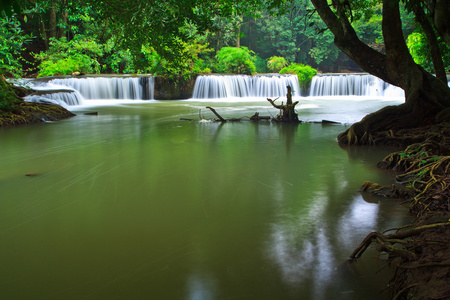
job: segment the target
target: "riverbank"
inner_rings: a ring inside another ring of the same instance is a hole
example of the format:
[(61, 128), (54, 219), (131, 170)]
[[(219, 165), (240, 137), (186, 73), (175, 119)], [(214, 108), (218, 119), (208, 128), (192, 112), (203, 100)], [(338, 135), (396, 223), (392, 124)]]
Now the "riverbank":
[(442, 122), (436, 125), (385, 133), (384, 144), (388, 145), (403, 146), (404, 150), (391, 154), (377, 165), (381, 168), (388, 169), (398, 172), (396, 183), (389, 187), (383, 187), (371, 182), (364, 183), (362, 191), (393, 198), (404, 197), (409, 204), (410, 211), (416, 218), (414, 223), (400, 228), (390, 229), (388, 234), (371, 232), (350, 257), (356, 259), (363, 254), (369, 245), (374, 244), (380, 252), (385, 252), (389, 254), (389, 263), (397, 265), (396, 273), (390, 283), (393, 299), (450, 299), (450, 190), (450, 176), (448, 172), (450, 168), (450, 123)]
[(21, 101), (15, 105), (11, 111), (0, 111), (0, 127), (5, 127), (19, 125), (23, 125), (40, 123), (48, 121), (55, 121), (75, 116), (74, 114), (62, 107), (54, 104), (33, 103)]
[(39, 123), (47, 121), (55, 121), (74, 116), (74, 114), (61, 106), (49, 103), (38, 103), (26, 102), (22, 98), (34, 91), (18, 87), (7, 84), (3, 77), (0, 80), (0, 87), (2, 90), (2, 98), (0, 109), (0, 127), (4, 127)]

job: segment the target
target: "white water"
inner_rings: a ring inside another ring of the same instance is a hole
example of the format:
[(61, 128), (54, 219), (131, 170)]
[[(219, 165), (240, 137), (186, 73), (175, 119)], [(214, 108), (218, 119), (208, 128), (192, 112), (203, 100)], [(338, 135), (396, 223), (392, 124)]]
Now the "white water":
[(249, 75), (210, 75), (198, 76), (195, 84), (192, 98), (197, 99), (205, 99), (228, 98), (237, 97), (241, 98), (248, 97), (276, 97), (285, 96), (287, 93), (287, 86), (291, 86), (293, 94), (293, 96), (300, 96), (300, 89), (297, 75), (266, 74), (268, 75), (247, 76)]
[[(402, 89), (388, 84), (372, 75), (358, 73), (360, 74), (336, 74), (318, 75), (313, 78), (311, 85), (309, 97), (301, 97), (298, 79), (297, 75), (290, 75), (270, 74), (253, 76), (243, 75), (216, 75), (198, 76), (194, 88), (192, 99), (202, 101), (212, 99), (216, 101), (220, 99), (233, 102), (248, 101), (253, 99), (259, 101), (268, 97), (285, 99), (288, 85), (292, 87), (293, 95), (297, 100), (310, 98), (325, 97), (329, 100), (344, 97), (348, 100), (353, 97), (357, 100), (366, 99), (377, 99), (381, 100), (394, 99), (404, 99), (404, 93)], [(49, 91), (48, 95), (44, 93), (27, 97), (27, 101), (36, 102), (50, 102), (66, 106), (100, 105), (106, 101), (123, 102), (154, 99), (154, 77), (88, 77), (86, 78), (60, 78), (47, 81), (32, 81), (27, 84), (35, 89)]]
[(60, 105), (65, 107), (69, 106), (73, 106), (82, 105), (83, 101), (81, 96), (78, 92), (74, 91), (75, 92), (67, 92), (51, 93), (39, 95), (33, 95), (26, 97), (27, 102), (32, 102), (51, 103)]
[(361, 74), (326, 74), (314, 76), (312, 80), (309, 95), (312, 96), (355, 96), (378, 97), (404, 97), (404, 91), (400, 88), (393, 86), (374, 76), (373, 75), (360, 73)]
[(19, 84), (28, 86), (36, 90), (45, 91), (49, 92), (38, 95), (33, 95), (26, 97), (26, 100), (32, 102), (48, 102), (58, 104), (65, 107), (70, 106), (89, 105), (94, 100), (103, 100), (120, 99), (125, 101), (132, 100), (149, 100), (154, 98), (154, 77), (89, 77), (85, 78), (58, 78), (47, 81), (36, 81), (20, 82)]
[[(48, 83), (69, 87), (74, 89), (81, 93), (82, 96), (86, 99), (136, 99), (138, 100), (153, 99), (154, 79), (153, 77), (88, 77), (84, 78), (67, 78), (53, 79)], [(143, 82), (148, 79), (148, 82)]]

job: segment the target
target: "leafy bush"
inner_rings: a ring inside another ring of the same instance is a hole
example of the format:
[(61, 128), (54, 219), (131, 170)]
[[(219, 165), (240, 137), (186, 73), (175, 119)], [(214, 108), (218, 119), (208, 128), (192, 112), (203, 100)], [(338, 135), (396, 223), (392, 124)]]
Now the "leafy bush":
[(154, 49), (154, 48), (146, 46), (142, 48), (142, 51), (138, 66), (141, 68), (137, 71), (139, 72), (151, 73), (155, 75), (161, 75), (176, 81), (184, 80), (187, 81), (193, 78), (196, 74), (209, 73), (212, 71), (208, 68), (208, 64), (203, 59), (199, 58), (199, 55), (214, 51), (208, 48), (208, 44), (201, 44), (193, 42), (192, 44), (182, 43), (181, 48), (182, 55), (177, 59), (167, 59), (158, 54)]
[(104, 46), (98, 44), (93, 40), (87, 37), (83, 37), (69, 41), (64, 37), (60, 39), (51, 39), (48, 51), (35, 55), (37, 59), (41, 60), (40, 70), (37, 77), (60, 75), (69, 75), (72, 73), (77, 71), (85, 73), (100, 73), (100, 64), (98, 60), (104, 53)]
[(98, 60), (101, 64), (102, 74), (103, 72), (110, 73), (135, 73), (135, 66), (133, 57), (129, 49), (123, 50), (117, 47), (116, 38), (110, 38), (104, 45), (104, 56)]
[(218, 73), (224, 73), (247, 74), (251, 75), (256, 72), (256, 68), (252, 56), (254, 53), (246, 47), (242, 47), (238, 48), (234, 47), (223, 47), (216, 55), (216, 64), (215, 68)]
[(57, 60), (57, 61), (50, 60), (46, 60), (41, 63), (39, 67), (41, 69), (38, 74), (38, 77), (60, 75), (69, 75), (76, 71), (88, 74), (94, 73), (98, 73), (98, 68), (94, 69), (93, 65), (96, 65), (96, 62), (92, 60), (89, 56), (83, 54), (73, 55), (73, 56)]
[(284, 57), (275, 56), (271, 56), (273, 57), (270, 57), (267, 63), (267, 66), (270, 71), (277, 73), (288, 65), (288, 63)]
[(0, 73), (12, 75), (18, 77), (22, 74), (22, 68), (21, 61), (26, 61), (21, 57), (21, 53), (24, 49), (24, 44), (31, 40), (31, 36), (24, 34), (20, 26), (20, 22), (16, 19), (14, 14), (10, 17), (7, 16), (1, 11), (0, 20)]
[(308, 65), (306, 65), (295, 63), (293, 63), (288, 66), (282, 69), (279, 73), (282, 74), (295, 74), (298, 76), (299, 82), (301, 88), (304, 89), (309, 85), (313, 77), (317, 74), (317, 70)]
[(18, 101), (10, 85), (1, 74), (0, 76), (0, 114), (1, 116), (1, 112), (8, 112), (13, 111), (14, 107), (14, 104)]
[(255, 65), (257, 74), (258, 73), (267, 73), (269, 72), (269, 68), (267, 66), (267, 60), (261, 58), (260, 56), (256, 55), (254, 56), (253, 57), (253, 61)]
[[(434, 68), (431, 57), (431, 52), (430, 47), (428, 41), (426, 37), (423, 33), (415, 32), (408, 36), (407, 41), (407, 45), (410, 52), (415, 62), (430, 72), (434, 72)], [(441, 50), (444, 66), (447, 70), (450, 66), (450, 47), (444, 43), (440, 41), (439, 46)]]

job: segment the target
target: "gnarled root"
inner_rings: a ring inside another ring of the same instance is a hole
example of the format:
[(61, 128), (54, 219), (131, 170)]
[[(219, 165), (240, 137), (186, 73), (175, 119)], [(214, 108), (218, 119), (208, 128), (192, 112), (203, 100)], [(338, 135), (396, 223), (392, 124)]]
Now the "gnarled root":
[[(445, 223), (438, 223), (419, 226), (403, 231), (400, 231), (396, 233), (386, 235), (376, 232), (371, 232), (353, 252), (350, 256), (349, 260), (355, 260), (361, 256), (374, 241), (377, 245), (379, 251), (385, 252), (394, 257), (399, 257), (406, 261), (417, 259), (417, 254), (412, 249), (406, 249), (407, 241), (404, 240), (418, 235), (427, 230), (450, 227), (450, 221)], [(394, 246), (399, 243), (401, 247)]]

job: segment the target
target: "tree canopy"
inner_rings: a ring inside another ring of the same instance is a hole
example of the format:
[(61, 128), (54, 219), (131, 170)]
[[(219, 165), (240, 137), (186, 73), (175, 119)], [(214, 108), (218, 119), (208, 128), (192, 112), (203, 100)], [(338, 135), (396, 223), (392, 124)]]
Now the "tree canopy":
[[(233, 63), (222, 53), (229, 53), (242, 60), (241, 65), (234, 68), (240, 72), (245, 64), (246, 73), (265, 72), (275, 66), (267, 61), (272, 57), (281, 57), (289, 64), (294, 63), (312, 65), (320, 70), (337, 72), (343, 69), (364, 70), (390, 83), (401, 87), (406, 91), (408, 112), (415, 104), (417, 99), (422, 99), (419, 106), (429, 105), (432, 112), (449, 106), (445, 69), (450, 67), (449, 34), (449, 0), (385, 0), (381, 2), (368, 0), (291, 0), (221, 0), (217, 1), (195, 0), (166, 0), (162, 1), (130, 0), (83, 1), (77, 0), (31, 0), (25, 1), (7, 0), (2, 2), (0, 18), (4, 25), (1, 32), (0, 56), (3, 72), (19, 75), (24, 69), (42, 75), (69, 74), (74, 70), (91, 73), (149, 73), (173, 76), (189, 76), (201, 73), (233, 70)], [(411, 125), (428, 118), (432, 114), (411, 120)], [(373, 129), (365, 123), (362, 135)], [(39, 62), (39, 70), (34, 69)]]

